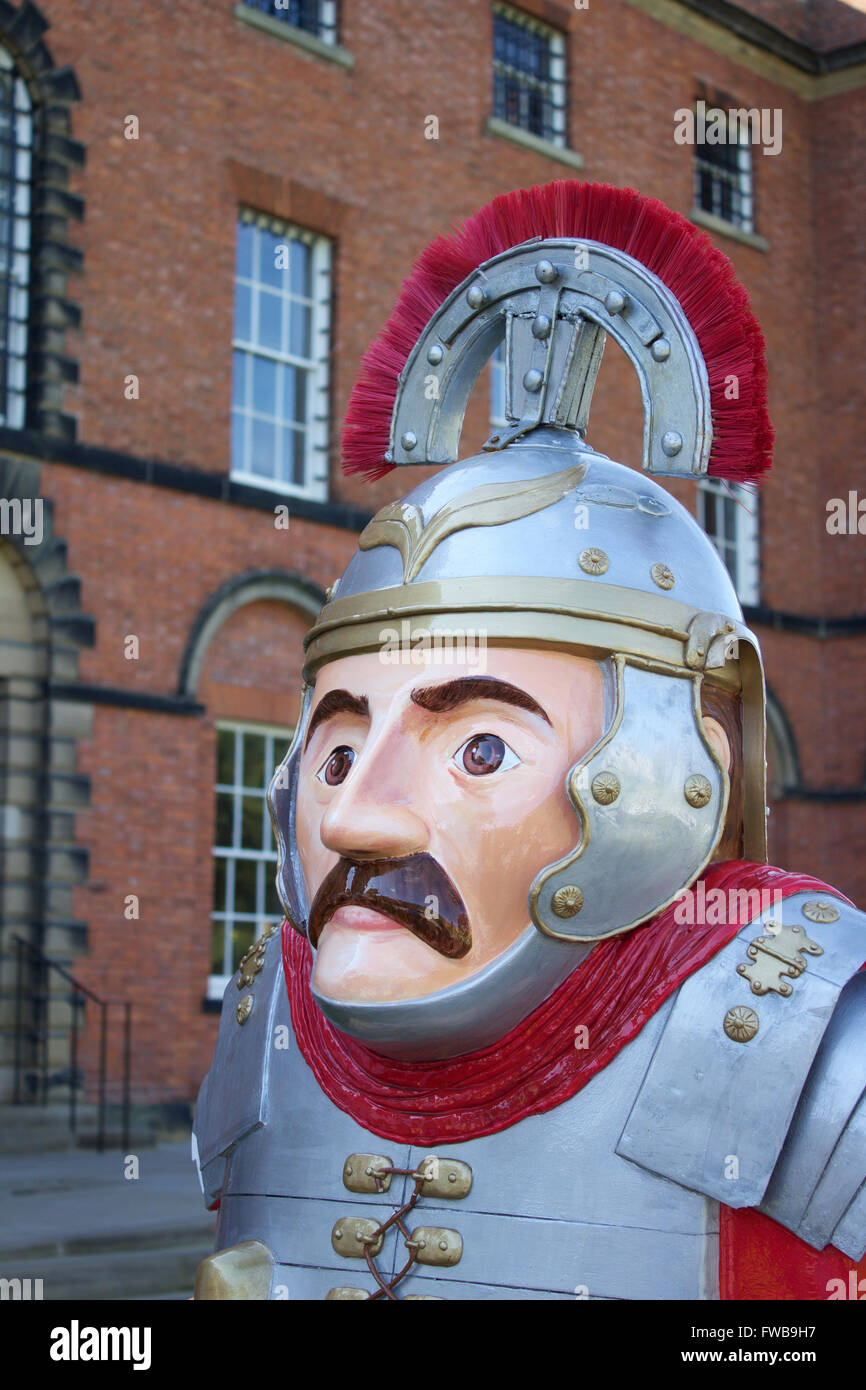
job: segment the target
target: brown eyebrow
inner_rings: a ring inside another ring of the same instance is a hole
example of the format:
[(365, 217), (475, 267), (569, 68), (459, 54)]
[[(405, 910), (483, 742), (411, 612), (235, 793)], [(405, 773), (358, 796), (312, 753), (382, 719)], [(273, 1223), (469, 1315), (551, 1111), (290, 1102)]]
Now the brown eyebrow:
[(463, 677), (438, 685), (418, 687), (411, 692), (411, 699), (414, 704), (431, 712), (448, 712), (467, 702), (482, 699), (495, 700), (521, 708), (540, 716), (550, 725), (551, 721), (545, 711), (532, 696), (509, 682), (489, 677)]
[(323, 722), (339, 713), (348, 713), (363, 717), (369, 717), (369, 703), (366, 696), (357, 696), (344, 689), (336, 689), (325, 694), (315, 709), (310, 720), (304, 746), (304, 751), (316, 729)]

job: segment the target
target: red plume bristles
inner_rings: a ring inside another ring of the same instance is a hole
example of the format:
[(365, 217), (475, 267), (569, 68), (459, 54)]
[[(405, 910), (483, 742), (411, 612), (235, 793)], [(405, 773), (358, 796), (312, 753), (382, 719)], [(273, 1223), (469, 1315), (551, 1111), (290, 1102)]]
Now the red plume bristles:
[[(666, 284), (682, 306), (700, 345), (709, 377), (713, 434), (708, 473), (732, 481), (759, 480), (771, 465), (773, 433), (767, 410), (767, 378), (763, 336), (730, 261), (697, 227), (659, 201), (613, 185), (558, 181), (498, 196), (448, 236), (438, 237), (419, 257), (384, 328), (365, 354), (347, 409), (343, 432), (343, 472), (373, 479), (386, 475), (393, 466), (384, 462), (399, 374), (426, 324), (450, 293), (484, 261), (535, 236), (576, 238), (596, 241), (620, 249), (642, 263)], [(732, 378), (736, 378), (736, 400), (725, 397)]]

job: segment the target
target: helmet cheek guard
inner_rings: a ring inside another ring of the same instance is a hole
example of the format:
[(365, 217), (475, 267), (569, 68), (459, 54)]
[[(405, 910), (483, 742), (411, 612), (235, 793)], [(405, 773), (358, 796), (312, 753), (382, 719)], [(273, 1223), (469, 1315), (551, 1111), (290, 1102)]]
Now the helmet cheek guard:
[(529, 893), (530, 918), (542, 933), (560, 940), (590, 942), (627, 931), (652, 918), (702, 872), (723, 833), (729, 793), (728, 776), (704, 730), (700, 705), (701, 675), (682, 671), (677, 679), (641, 660), (617, 654), (612, 658), (616, 681), (616, 708), (611, 726), (599, 743), (569, 771), (567, 791), (580, 821), (582, 835), (574, 851), (538, 874)]

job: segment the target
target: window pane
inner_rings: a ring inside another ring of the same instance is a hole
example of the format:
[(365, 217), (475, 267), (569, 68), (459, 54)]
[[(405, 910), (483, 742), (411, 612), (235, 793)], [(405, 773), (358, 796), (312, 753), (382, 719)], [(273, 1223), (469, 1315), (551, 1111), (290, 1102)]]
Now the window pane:
[(232, 970), (237, 970), (241, 959), (253, 943), (256, 937), (255, 924), (239, 923), (234, 926), (233, 937), (233, 955)]
[(222, 975), (224, 971), (224, 962), (227, 928), (229, 931), (231, 925), (219, 920), (214, 922), (213, 926), (211, 960), (211, 973), (215, 975)]
[(291, 242), (290, 255), (290, 286), (292, 294), (308, 298), (312, 297), (311, 274), (312, 259), (311, 252), (311, 247), (296, 239)]
[(733, 544), (736, 540), (737, 524), (737, 502), (730, 498), (725, 498), (723, 503), (724, 511), (725, 533), (725, 539)]
[(276, 456), (276, 445), (275, 428), (273, 422), (253, 418), (252, 426), (251, 472), (267, 477), (273, 477), (275, 472)]
[(226, 908), (226, 859), (218, 855), (214, 860), (214, 912), (224, 912)]
[(277, 412), (277, 362), (266, 358), (255, 357), (252, 362), (252, 405), (254, 410), (274, 417)]
[(294, 355), (309, 359), (311, 352), (311, 311), (309, 307), (297, 301), (292, 301), (291, 306), (289, 351)]
[(219, 729), (217, 733), (217, 782), (224, 785), (234, 785), (235, 730)]
[(301, 485), (305, 482), (306, 464), (305, 436), (300, 430), (288, 430), (289, 444), (289, 476), (294, 483)]
[(235, 891), (234, 908), (236, 913), (243, 914), (256, 914), (256, 873), (258, 866), (256, 860), (237, 859), (235, 866)]
[(236, 349), (233, 354), (233, 404), (244, 406), (246, 402), (246, 384), (248, 364), (251, 355)]
[(237, 228), (236, 257), (236, 274), (250, 280), (253, 276), (253, 248), (255, 229), (252, 224), (239, 222)]
[(282, 349), (282, 313), (283, 301), (281, 296), (269, 291), (261, 290), (259, 294), (259, 319), (257, 345), (278, 351)]
[(243, 785), (248, 788), (254, 788), (259, 789), (266, 785), (264, 760), (265, 736), (246, 732), (243, 737)]
[(285, 418), (300, 423), (305, 423), (307, 418), (307, 395), (310, 378), (310, 373), (302, 368), (286, 367), (285, 391), (286, 411)]
[(266, 896), (265, 907), (266, 914), (270, 917), (282, 917), (283, 911), (276, 889), (275, 874), (269, 865), (266, 870), (266, 877), (265, 892)]
[(218, 793), (217, 798), (216, 829), (216, 845), (221, 846), (231, 847), (233, 843), (233, 797), (228, 793)]
[(238, 412), (233, 410), (232, 417), (231, 461), (233, 471), (247, 471), (247, 466), (245, 442), (246, 422), (246, 417)]
[(263, 817), (265, 805), (263, 796), (243, 796), (242, 800), (241, 821), (241, 848), (255, 850), (261, 850), (263, 846)]
[(280, 247), (286, 245), (280, 238), (270, 232), (262, 232), (260, 250), (260, 282), (278, 289), (282, 289), (285, 276), (285, 271), (277, 266), (277, 261), (283, 262), (285, 258), (284, 253), (280, 254)]
[(236, 286), (235, 307), (234, 336), (238, 339), (249, 342), (252, 338), (252, 297), (250, 287), (241, 283)]

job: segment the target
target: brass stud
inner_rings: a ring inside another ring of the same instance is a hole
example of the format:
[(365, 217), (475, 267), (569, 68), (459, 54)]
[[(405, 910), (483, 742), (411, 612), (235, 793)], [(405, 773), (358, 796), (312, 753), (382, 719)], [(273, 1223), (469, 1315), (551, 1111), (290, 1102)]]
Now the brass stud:
[(808, 920), (818, 923), (826, 923), (838, 921), (840, 914), (839, 909), (831, 902), (825, 899), (811, 900), (803, 905), (802, 910), (803, 914)]
[(236, 1018), (239, 1025), (243, 1025), (250, 1015), (253, 1005), (253, 998), (252, 994), (247, 994), (238, 1004), (236, 1010)]
[(684, 785), (684, 795), (688, 804), (696, 808), (701, 808), (709, 803), (712, 796), (712, 787), (707, 778), (700, 774), (694, 774), (688, 777)]
[(608, 805), (614, 802), (620, 794), (621, 786), (618, 778), (613, 772), (605, 771), (596, 775), (591, 784), (592, 795), (597, 802), (603, 805)]
[(752, 1009), (744, 1005), (739, 1005), (730, 1009), (725, 1016), (723, 1025), (726, 1035), (734, 1041), (740, 1043), (745, 1043), (751, 1040), (757, 1033), (759, 1026), (758, 1014)]
[(552, 899), (552, 908), (555, 914), (562, 918), (568, 918), (576, 916), (581, 910), (585, 899), (581, 889), (575, 885), (566, 885), (556, 891)]
[(656, 585), (663, 590), (669, 590), (673, 588), (675, 584), (675, 576), (668, 566), (660, 562), (653, 565), (651, 569), (651, 576)]
[(605, 573), (609, 567), (609, 557), (602, 549), (590, 547), (583, 550), (579, 557), (579, 564), (581, 569), (588, 574), (599, 575)]

